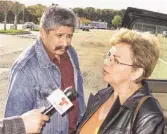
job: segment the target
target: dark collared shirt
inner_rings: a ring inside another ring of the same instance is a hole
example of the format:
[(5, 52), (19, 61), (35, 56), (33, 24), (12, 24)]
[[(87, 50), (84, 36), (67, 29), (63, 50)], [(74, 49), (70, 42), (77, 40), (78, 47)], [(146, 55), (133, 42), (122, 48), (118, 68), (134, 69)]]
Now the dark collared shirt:
[[(74, 88), (75, 87), (74, 82), (74, 74), (73, 67), (69, 58), (68, 54), (65, 52), (64, 54), (60, 56), (60, 61), (59, 61), (56, 59), (53, 60), (54, 63), (59, 67), (61, 74), (61, 90), (63, 90), (71, 86)], [(74, 106), (68, 113), (69, 125), (69, 133), (73, 133), (76, 129), (77, 122), (78, 112), (78, 103), (76, 99), (72, 101), (72, 102)]]

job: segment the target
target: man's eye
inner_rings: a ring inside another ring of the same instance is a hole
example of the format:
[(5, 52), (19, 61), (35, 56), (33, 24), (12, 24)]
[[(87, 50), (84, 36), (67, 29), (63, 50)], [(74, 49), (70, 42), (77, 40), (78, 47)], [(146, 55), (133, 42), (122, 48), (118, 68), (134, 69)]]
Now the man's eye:
[(68, 38), (72, 38), (72, 35), (67, 35)]
[(57, 34), (56, 36), (60, 38), (64, 35), (61, 34)]

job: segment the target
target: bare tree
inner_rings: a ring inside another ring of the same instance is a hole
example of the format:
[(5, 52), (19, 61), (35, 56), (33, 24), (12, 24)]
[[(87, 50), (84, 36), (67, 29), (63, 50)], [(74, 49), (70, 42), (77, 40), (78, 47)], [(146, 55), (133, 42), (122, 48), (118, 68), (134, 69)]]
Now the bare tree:
[(18, 30), (17, 29), (18, 19), (18, 15), (19, 15), (21, 11), (23, 11), (25, 7), (24, 4), (22, 4), (17, 1), (15, 1), (13, 6), (12, 9), (11, 9), (15, 16), (14, 25), (14, 29)]
[(9, 0), (1, 0), (0, 3), (0, 13), (1, 11), (4, 15), (4, 29), (6, 32), (7, 27), (6, 29), (7, 17), (8, 13), (12, 6), (13, 2)]

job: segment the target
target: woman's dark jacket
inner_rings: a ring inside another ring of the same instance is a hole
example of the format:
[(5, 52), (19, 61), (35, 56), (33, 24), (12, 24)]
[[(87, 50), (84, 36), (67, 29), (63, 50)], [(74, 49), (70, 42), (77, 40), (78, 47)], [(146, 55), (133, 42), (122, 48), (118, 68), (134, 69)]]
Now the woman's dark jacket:
[[(134, 124), (132, 123), (134, 112), (138, 104), (142, 97), (149, 95), (151, 95), (150, 91), (151, 91), (148, 86), (147, 82), (143, 81), (143, 87), (138, 90), (131, 96), (121, 105), (118, 97), (117, 100), (116, 100), (106, 118), (100, 128), (98, 132), (98, 134), (162, 134), (164, 133), (165, 121), (161, 108), (157, 100), (153, 97), (149, 98), (144, 102), (140, 108), (138, 113), (135, 119)], [(99, 91), (95, 96), (91, 94), (88, 101), (87, 110), (78, 127), (77, 134), (79, 134), (79, 132), (84, 124), (103, 103), (110, 97), (113, 92), (112, 86)], [(92, 132), (89, 133), (92, 134)]]

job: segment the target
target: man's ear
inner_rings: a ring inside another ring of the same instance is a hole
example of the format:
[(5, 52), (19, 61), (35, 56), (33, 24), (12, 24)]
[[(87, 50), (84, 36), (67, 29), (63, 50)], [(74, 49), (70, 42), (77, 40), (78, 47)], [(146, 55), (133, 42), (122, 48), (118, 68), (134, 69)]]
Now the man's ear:
[(47, 35), (47, 34), (44, 29), (43, 27), (39, 27), (41, 28), (39, 30), (40, 34), (41, 37), (44, 41), (45, 39)]
[(143, 68), (137, 68), (133, 73), (132, 80), (135, 81), (137, 79), (143, 74), (144, 70)]

